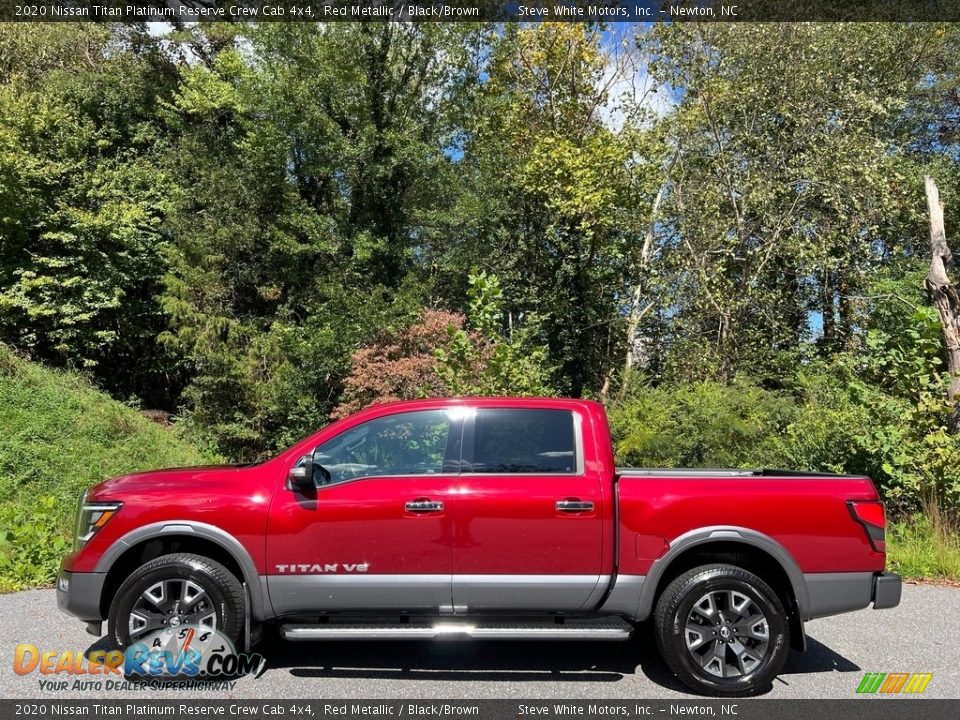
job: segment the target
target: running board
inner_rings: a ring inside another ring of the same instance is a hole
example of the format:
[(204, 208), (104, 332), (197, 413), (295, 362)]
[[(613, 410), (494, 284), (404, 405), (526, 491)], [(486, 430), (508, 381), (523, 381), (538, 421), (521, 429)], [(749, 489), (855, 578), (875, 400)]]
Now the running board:
[(470, 639), (521, 640), (628, 640), (634, 627), (620, 617), (591, 619), (567, 619), (561, 622), (539, 620), (502, 622), (486, 620), (480, 621), (459, 620), (415, 621), (407, 623), (363, 623), (285, 624), (278, 629), (284, 639), (294, 641), (335, 640)]

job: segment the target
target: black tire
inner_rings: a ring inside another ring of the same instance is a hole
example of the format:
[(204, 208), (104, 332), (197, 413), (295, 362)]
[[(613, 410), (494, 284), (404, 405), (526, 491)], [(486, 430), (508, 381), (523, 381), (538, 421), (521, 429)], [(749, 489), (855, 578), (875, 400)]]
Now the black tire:
[(146, 592), (160, 583), (170, 583), (171, 588), (183, 587), (180, 583), (191, 582), (191, 588), (199, 587), (202, 591), (190, 612), (177, 619), (185, 625), (195, 625), (202, 616), (206, 623), (215, 612), (215, 627), (238, 647), (244, 625), (245, 595), (240, 581), (220, 563), (202, 556), (186, 553), (176, 553), (159, 557), (146, 563), (131, 574), (121, 585), (114, 597), (109, 611), (108, 628), (110, 640), (121, 648), (127, 648), (135, 638), (131, 637), (131, 614)]
[(687, 686), (700, 694), (730, 697), (748, 696), (764, 691), (781, 671), (789, 651), (789, 625), (783, 605), (776, 593), (759, 577), (737, 566), (717, 564), (697, 567), (676, 578), (659, 597), (654, 614), (654, 630), (659, 651), (671, 671)]

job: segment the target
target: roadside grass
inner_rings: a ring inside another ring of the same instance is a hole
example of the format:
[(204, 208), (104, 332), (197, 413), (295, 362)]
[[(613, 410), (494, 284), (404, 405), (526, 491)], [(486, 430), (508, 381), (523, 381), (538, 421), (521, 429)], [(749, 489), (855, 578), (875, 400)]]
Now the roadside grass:
[(71, 549), (73, 519), (79, 495), (88, 487), (110, 477), (141, 470), (215, 462), (219, 459), (193, 447), (172, 429), (144, 418), (138, 411), (108, 397), (77, 373), (56, 371), (31, 363), (0, 343), (0, 593), (53, 583), (62, 556)]
[(944, 514), (935, 503), (925, 503), (923, 511), (905, 519), (888, 523), (887, 536), (887, 551), (888, 567), (907, 579), (960, 582), (960, 530), (957, 520)]

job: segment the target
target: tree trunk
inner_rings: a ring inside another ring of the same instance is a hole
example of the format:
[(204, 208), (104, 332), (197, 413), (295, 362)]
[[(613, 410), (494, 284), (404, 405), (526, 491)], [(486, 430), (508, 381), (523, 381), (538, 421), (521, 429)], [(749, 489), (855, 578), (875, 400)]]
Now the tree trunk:
[(930, 270), (925, 281), (925, 286), (933, 303), (938, 311), (941, 322), (951, 381), (948, 391), (948, 399), (952, 406), (950, 429), (952, 433), (960, 433), (960, 294), (949, 278), (947, 271), (953, 264), (953, 257), (946, 241), (943, 211), (944, 206), (939, 197), (939, 191), (933, 179), (928, 176), (924, 179), (930, 222), (930, 240), (932, 251)]
[(626, 343), (627, 347), (625, 362), (625, 370), (629, 371), (634, 365), (636, 361), (635, 349), (639, 324), (644, 315), (652, 308), (652, 303), (648, 303), (646, 307), (641, 308), (644, 292), (643, 276), (648, 270), (652, 255), (656, 224), (658, 219), (659, 211), (666, 189), (666, 182), (659, 190), (654, 200), (651, 211), (651, 217), (642, 247), (638, 267), (638, 272), (641, 276), (636, 285), (632, 294), (630, 314), (628, 319)]
[(833, 271), (825, 270), (821, 290), (822, 336), (827, 352), (833, 352), (836, 338), (835, 280)]
[(650, 218), (644, 238), (637, 269), (639, 278), (633, 290), (626, 334), (626, 355), (624, 365), (624, 375), (618, 397), (622, 397), (626, 389), (630, 373), (637, 361), (636, 346), (640, 322), (654, 307), (655, 301), (650, 300), (641, 308), (646, 290), (644, 284), (645, 276), (649, 269), (653, 254), (656, 226), (659, 218), (660, 208), (667, 190), (673, 168), (679, 157), (681, 148), (677, 147), (666, 168), (665, 178), (652, 203)]

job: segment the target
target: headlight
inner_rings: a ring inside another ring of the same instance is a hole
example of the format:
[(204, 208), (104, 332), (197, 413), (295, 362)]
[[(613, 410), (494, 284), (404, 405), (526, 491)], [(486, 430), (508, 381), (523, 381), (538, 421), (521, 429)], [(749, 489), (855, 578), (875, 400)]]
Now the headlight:
[(121, 503), (99, 502), (87, 502), (87, 493), (85, 492), (81, 498), (78, 508), (75, 541), (75, 550), (81, 549), (90, 538), (112, 518), (121, 507)]

